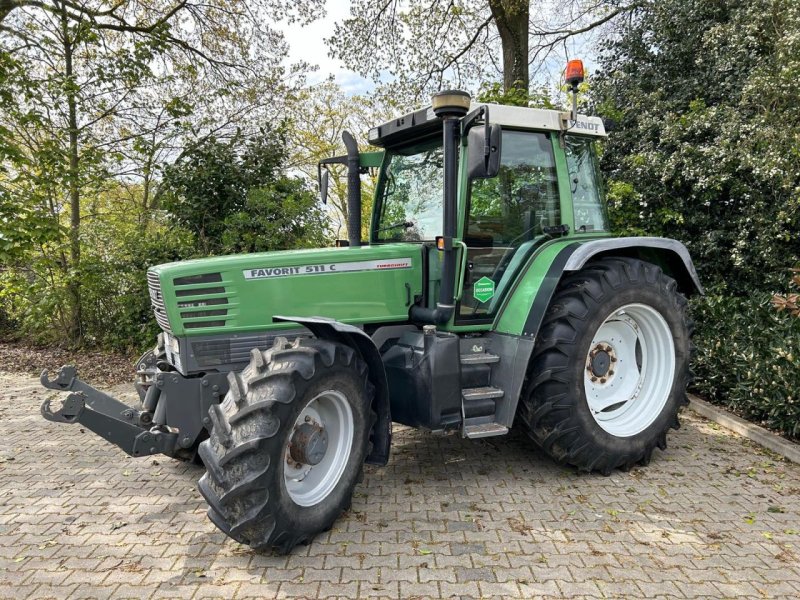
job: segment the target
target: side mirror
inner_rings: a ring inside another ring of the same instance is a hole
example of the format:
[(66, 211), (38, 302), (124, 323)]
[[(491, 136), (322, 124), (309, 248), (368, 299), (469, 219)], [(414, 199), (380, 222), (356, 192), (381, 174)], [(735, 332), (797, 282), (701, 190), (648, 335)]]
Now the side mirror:
[(487, 125), (471, 127), (468, 136), (468, 176), (470, 180), (496, 177), (499, 172), (501, 157), (501, 127), (496, 123)]
[(323, 204), (327, 204), (328, 189), (329, 179), (329, 172), (326, 168), (321, 174), (319, 183), (321, 200)]

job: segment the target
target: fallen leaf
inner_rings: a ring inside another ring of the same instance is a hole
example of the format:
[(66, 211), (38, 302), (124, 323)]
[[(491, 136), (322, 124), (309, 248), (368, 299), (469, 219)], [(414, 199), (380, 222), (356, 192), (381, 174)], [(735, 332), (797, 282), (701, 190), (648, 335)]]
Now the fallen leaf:
[(533, 529), (524, 520), (515, 518), (509, 518), (508, 521), (510, 528), (514, 531), (518, 533), (524, 534), (529, 532)]

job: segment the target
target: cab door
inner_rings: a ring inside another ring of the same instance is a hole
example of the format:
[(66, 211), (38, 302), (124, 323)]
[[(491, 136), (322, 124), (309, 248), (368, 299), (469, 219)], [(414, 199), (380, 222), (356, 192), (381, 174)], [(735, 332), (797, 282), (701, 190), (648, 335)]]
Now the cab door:
[(507, 292), (519, 269), (536, 248), (547, 239), (546, 229), (562, 224), (555, 157), (550, 133), (509, 130), (502, 131), (502, 154), (499, 174), (496, 178), (475, 180), (470, 183), (463, 239), (467, 249), (467, 259), (463, 277), (463, 292), (457, 306), (456, 324), (472, 324), (491, 323), (503, 296)]

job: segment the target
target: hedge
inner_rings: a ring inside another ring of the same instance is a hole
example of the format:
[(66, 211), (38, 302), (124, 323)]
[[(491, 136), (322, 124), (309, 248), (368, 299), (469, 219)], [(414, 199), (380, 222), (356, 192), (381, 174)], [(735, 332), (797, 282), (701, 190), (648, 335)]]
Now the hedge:
[(698, 394), (739, 414), (793, 439), (800, 439), (800, 319), (785, 311), (777, 311), (772, 304), (772, 295), (755, 293), (752, 297), (742, 298), (710, 295), (692, 300), (693, 315), (696, 325), (695, 338), (696, 352), (693, 363), (695, 377), (692, 387)]

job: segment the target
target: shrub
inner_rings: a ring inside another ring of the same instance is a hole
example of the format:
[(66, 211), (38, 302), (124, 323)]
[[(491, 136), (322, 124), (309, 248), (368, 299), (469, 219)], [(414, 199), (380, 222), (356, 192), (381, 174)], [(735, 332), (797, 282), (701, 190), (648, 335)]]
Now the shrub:
[(800, 439), (800, 320), (787, 311), (777, 311), (772, 305), (772, 295), (764, 293), (742, 298), (733, 298), (718, 294), (712, 294), (693, 300), (693, 316), (697, 324), (695, 343), (697, 347), (694, 363), (696, 377), (692, 388), (713, 402), (727, 406), (744, 417), (758, 422), (791, 438)]
[(81, 268), (82, 284), (84, 340), (91, 345), (122, 351), (140, 351), (154, 344), (156, 336), (160, 330), (153, 316), (147, 285), (146, 272), (150, 266), (189, 258), (195, 256), (194, 239), (190, 233), (178, 227), (171, 227), (145, 231), (134, 231), (122, 232), (115, 228), (107, 232), (110, 246), (102, 250), (97, 246), (85, 249)]

